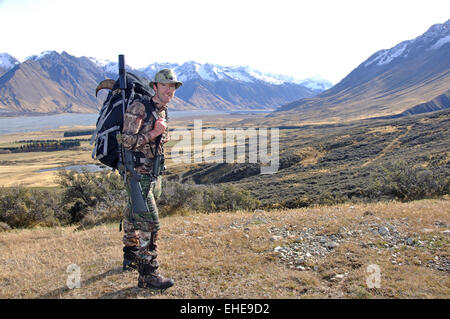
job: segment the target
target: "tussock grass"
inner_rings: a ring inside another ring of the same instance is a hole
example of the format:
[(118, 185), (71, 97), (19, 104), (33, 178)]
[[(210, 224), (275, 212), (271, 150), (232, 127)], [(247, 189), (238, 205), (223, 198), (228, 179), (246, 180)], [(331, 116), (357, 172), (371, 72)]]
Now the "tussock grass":
[[(163, 293), (159, 293), (137, 288), (137, 272), (121, 273), (122, 249), (121, 236), (117, 224), (109, 224), (76, 231), (74, 227), (41, 228), (30, 230), (13, 230), (0, 233), (0, 298), (448, 298), (450, 294), (450, 279), (447, 273), (426, 265), (437, 256), (449, 258), (449, 237), (441, 232), (447, 228), (438, 225), (448, 225), (450, 203), (448, 197), (437, 200), (424, 200), (406, 203), (386, 202), (350, 206), (346, 204), (289, 210), (203, 214), (163, 217), (158, 248), (161, 273), (175, 279), (176, 285)], [(325, 235), (339, 232), (344, 227), (356, 234), (324, 257), (313, 262), (316, 271), (291, 269), (273, 249), (277, 246), (288, 245), (296, 240), (296, 231), (306, 228), (317, 230), (315, 235)], [(398, 231), (414, 238), (439, 238), (438, 243), (425, 247), (403, 246), (393, 249), (362, 246), (361, 243), (382, 241), (382, 237), (366, 232), (358, 234), (357, 230), (373, 223), (388, 223), (396, 225)], [(77, 264), (81, 270), (81, 288), (67, 289), (66, 282), (68, 274), (65, 269), (71, 264)], [(381, 288), (368, 288), (366, 282), (368, 274), (366, 270), (369, 264), (378, 264), (381, 270)], [(275, 241), (271, 240), (271, 229), (288, 228), (288, 235)], [(397, 255), (397, 265), (390, 262), (394, 251)], [(344, 278), (336, 278), (336, 274), (344, 274)]]

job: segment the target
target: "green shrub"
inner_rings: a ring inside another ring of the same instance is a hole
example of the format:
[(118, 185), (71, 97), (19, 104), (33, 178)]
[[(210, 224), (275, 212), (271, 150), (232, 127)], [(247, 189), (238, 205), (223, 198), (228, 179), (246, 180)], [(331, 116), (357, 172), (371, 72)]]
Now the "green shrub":
[(202, 210), (203, 192), (205, 186), (201, 185), (195, 185), (191, 183), (187, 183), (183, 184), (178, 182), (172, 182), (163, 179), (161, 196), (158, 201), (158, 208), (160, 217), (171, 215), (182, 215), (187, 214), (191, 211)]
[(118, 220), (119, 211), (121, 216), (127, 202), (125, 189), (121, 177), (117, 172), (109, 171), (103, 171), (99, 173), (92, 173), (84, 170), (80, 173), (73, 171), (63, 170), (58, 173), (57, 181), (63, 187), (62, 202), (69, 215), (71, 216), (70, 223), (79, 223), (87, 214), (91, 214), (90, 219), (105, 221), (113, 221)]
[(158, 202), (158, 205), (161, 217), (177, 214), (182, 215), (192, 211), (210, 212), (244, 210), (251, 210), (259, 206), (259, 201), (253, 198), (248, 191), (233, 185), (222, 184), (218, 185), (198, 185), (190, 183), (183, 183), (163, 180), (163, 190), (162, 195)]
[(253, 210), (259, 206), (259, 202), (250, 195), (250, 192), (234, 185), (222, 184), (218, 186), (210, 186), (206, 187), (204, 192), (203, 199), (203, 209), (208, 212), (221, 211), (249, 210)]
[(67, 220), (67, 216), (61, 208), (61, 204), (59, 195), (53, 191), (30, 189), (20, 186), (10, 188), (2, 187), (0, 195), (0, 221), (8, 225), (13, 228), (26, 228), (38, 226), (45, 226), (49, 227), (61, 225)]
[(437, 167), (433, 166), (429, 168), (416, 167), (411, 164), (401, 160), (388, 163), (373, 174), (371, 184), (368, 191), (369, 197), (376, 198), (385, 197), (397, 199), (403, 201), (408, 201), (432, 197), (449, 194), (450, 184), (450, 179), (448, 171), (443, 167)]
[[(85, 171), (79, 173), (72, 171), (63, 170), (58, 173), (57, 181), (62, 188), (62, 191), (36, 190), (23, 187), (0, 188), (0, 230), (6, 230), (10, 228), (28, 228), (38, 226), (53, 226), (73, 224), (78, 224), (83, 227), (88, 227), (108, 222), (113, 222), (121, 220), (127, 203), (127, 195), (121, 178), (117, 172), (105, 171), (98, 173), (92, 173)], [(251, 210), (259, 206), (259, 202), (252, 197), (249, 192), (233, 185), (197, 185), (188, 183), (184, 184), (163, 180), (163, 193), (158, 202), (161, 217), (176, 214), (186, 214), (193, 211), (210, 212), (222, 211)]]

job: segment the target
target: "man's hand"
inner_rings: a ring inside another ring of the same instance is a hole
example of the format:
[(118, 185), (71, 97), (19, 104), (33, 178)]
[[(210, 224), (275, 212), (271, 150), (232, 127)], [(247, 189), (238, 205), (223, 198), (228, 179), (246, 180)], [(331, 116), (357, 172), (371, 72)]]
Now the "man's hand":
[(167, 127), (167, 123), (165, 119), (161, 118), (155, 122), (154, 130), (150, 131), (150, 137), (152, 140), (156, 138), (156, 137), (160, 135), (165, 131)]

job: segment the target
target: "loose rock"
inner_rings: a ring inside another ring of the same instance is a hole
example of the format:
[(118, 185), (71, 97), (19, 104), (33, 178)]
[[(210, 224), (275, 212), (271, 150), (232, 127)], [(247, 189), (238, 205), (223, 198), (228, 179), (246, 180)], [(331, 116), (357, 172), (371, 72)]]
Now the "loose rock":
[(378, 233), (383, 236), (389, 233), (389, 229), (388, 228), (383, 226), (384, 227), (380, 227), (378, 230)]
[(327, 245), (327, 246), (329, 249), (333, 249), (337, 247), (339, 245), (335, 242), (329, 242)]

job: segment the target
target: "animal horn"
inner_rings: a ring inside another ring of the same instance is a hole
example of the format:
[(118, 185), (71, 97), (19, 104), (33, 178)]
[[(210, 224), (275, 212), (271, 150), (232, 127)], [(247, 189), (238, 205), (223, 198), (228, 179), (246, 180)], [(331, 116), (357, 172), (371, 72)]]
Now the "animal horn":
[(99, 90), (100, 91), (102, 89), (108, 89), (112, 90), (113, 87), (115, 83), (115, 81), (111, 79), (106, 79), (102, 81), (98, 84), (98, 85), (96, 89), (96, 98)]

